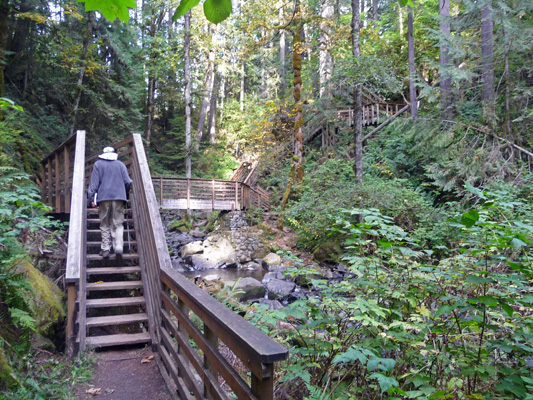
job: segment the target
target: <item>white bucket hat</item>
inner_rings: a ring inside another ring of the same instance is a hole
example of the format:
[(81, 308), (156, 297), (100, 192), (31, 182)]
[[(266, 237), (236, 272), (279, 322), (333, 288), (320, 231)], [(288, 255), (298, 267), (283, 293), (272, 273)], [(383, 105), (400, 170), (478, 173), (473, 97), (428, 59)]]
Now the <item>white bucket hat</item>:
[(117, 160), (118, 156), (118, 155), (113, 147), (104, 147), (103, 150), (103, 154), (99, 155), (98, 157), (102, 159), (109, 160)]

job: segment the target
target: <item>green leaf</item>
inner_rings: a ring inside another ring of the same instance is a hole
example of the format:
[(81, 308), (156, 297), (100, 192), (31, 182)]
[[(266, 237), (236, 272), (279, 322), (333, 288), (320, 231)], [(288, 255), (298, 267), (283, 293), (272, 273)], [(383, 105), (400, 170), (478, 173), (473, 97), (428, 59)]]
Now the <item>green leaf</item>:
[(510, 246), (514, 248), (518, 248), (527, 246), (528, 244), (521, 240), (517, 238), (513, 238), (510, 243)]
[(514, 312), (513, 308), (503, 300), (502, 299), (498, 299), (498, 301), (503, 310), (507, 313), (510, 318), (513, 316), (513, 312)]
[(76, 0), (79, 2), (85, 3), (85, 11), (98, 11), (107, 19), (112, 22), (117, 18), (121, 21), (128, 23), (129, 21), (129, 13), (128, 8), (137, 8), (135, 0)]
[(483, 304), (488, 307), (494, 307), (498, 305), (498, 300), (493, 296), (481, 296), (469, 299), (468, 298), (468, 303), (475, 304), (479, 303)]
[(191, 9), (197, 5), (198, 5), (200, 0), (182, 0), (179, 5), (174, 14), (172, 18), (173, 21), (175, 21), (182, 16), (183, 16)]
[(399, 384), (397, 380), (391, 377), (388, 377), (380, 373), (376, 373), (378, 372), (372, 374), (368, 377), (371, 379), (377, 379), (382, 393), (388, 391), (389, 388), (394, 387), (399, 387)]
[(221, 22), (227, 18), (231, 14), (232, 10), (232, 5), (231, 0), (206, 0), (204, 4), (204, 13), (208, 21), (217, 24)]
[(479, 214), (477, 210), (476, 209), (472, 209), (462, 214), (461, 221), (462, 224), (469, 228), (475, 224), (479, 219)]

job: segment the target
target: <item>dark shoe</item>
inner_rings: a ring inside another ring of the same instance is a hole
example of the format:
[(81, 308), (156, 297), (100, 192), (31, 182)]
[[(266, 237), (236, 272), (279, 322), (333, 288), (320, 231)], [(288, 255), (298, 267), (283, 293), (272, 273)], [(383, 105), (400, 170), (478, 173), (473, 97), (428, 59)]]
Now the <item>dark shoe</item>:
[(101, 256), (105, 259), (108, 259), (109, 258), (109, 254), (110, 254), (109, 250), (101, 250), (99, 254)]
[(119, 267), (123, 265), (123, 256), (121, 252), (120, 254), (116, 254), (116, 266)]

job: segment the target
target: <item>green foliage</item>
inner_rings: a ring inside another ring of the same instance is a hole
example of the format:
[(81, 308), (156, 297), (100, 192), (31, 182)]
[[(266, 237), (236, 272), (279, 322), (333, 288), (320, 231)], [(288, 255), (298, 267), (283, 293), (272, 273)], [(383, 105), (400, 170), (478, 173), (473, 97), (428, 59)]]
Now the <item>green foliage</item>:
[[(312, 289), (309, 298), (298, 300), (281, 310), (271, 311), (258, 307), (249, 314), (251, 322), (277, 328), (269, 332), (290, 347), (291, 355), (282, 372), (285, 391), (313, 398), (408, 398), (427, 399), (445, 398), (528, 399), (531, 395), (531, 375), (527, 360), (533, 355), (531, 327), (533, 262), (531, 251), (533, 247), (533, 213), (529, 204), (507, 200), (509, 193), (466, 188), (477, 200), (477, 206), (457, 216), (447, 227), (460, 237), (456, 248), (440, 253), (421, 247), (418, 240), (376, 209), (351, 209), (338, 212), (330, 232), (343, 240), (349, 275), (334, 284), (320, 278), (319, 271), (297, 267), (286, 272), (291, 275), (308, 275)], [(365, 222), (357, 222), (362, 213)]]
[(106, 18), (111, 22), (114, 22), (116, 18), (126, 23), (130, 22), (129, 21), (129, 12), (128, 8), (137, 8), (136, 2), (133, 0), (77, 0), (79, 2), (85, 3), (85, 11), (99, 11)]
[[(386, 162), (378, 161), (373, 165), (366, 164), (367, 170), (374, 169), (373, 174), (367, 174), (363, 185), (355, 185), (352, 163), (339, 159), (319, 159), (314, 170), (306, 171), (304, 182), (299, 200), (290, 203), (285, 215), (289, 225), (297, 231), (299, 244), (306, 248), (315, 249), (325, 240), (323, 233), (332, 223), (338, 209), (358, 206), (378, 209), (394, 219), (395, 223), (410, 232), (426, 246), (442, 245), (450, 236), (441, 223), (449, 211), (434, 208), (425, 194), (417, 189), (406, 179), (395, 178)], [(308, 162), (308, 166), (313, 166), (313, 162)]]
[[(39, 353), (26, 353), (28, 354), (17, 353), (14, 348), (8, 349), (12, 353), (13, 362), (16, 368), (13, 374), (16, 384), (11, 390), (0, 391), (0, 400), (52, 399), (61, 399), (68, 400), (73, 398), (73, 390), (76, 385), (89, 382), (91, 378), (91, 370), (97, 361), (93, 354), (84, 354), (80, 357), (69, 360), (54, 356), (48, 356), (45, 358)], [(6, 345), (6, 343), (0, 341), (0, 346)]]

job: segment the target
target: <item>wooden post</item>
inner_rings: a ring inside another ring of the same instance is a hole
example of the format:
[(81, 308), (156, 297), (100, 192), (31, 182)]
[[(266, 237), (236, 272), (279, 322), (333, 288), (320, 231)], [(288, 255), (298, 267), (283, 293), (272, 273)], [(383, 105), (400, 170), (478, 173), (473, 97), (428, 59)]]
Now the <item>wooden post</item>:
[(261, 379), (253, 374), (251, 375), (252, 380), (251, 385), (252, 392), (261, 400), (271, 400), (274, 398), (273, 387), (273, 382), (274, 370), (273, 363), (268, 364), (263, 364), (263, 373), (264, 377)]
[(190, 209), (190, 179), (187, 179), (187, 209)]
[(236, 210), (240, 210), (240, 208), (238, 202), (238, 182), (235, 182), (235, 206)]
[(67, 144), (64, 149), (64, 161), (65, 179), (64, 183), (65, 203), (65, 213), (70, 213), (71, 194), (70, 171), (70, 150)]
[(163, 205), (163, 178), (161, 175), (160, 180), (160, 204), (162, 208)]
[[(204, 323), (204, 335), (206, 339), (213, 347), (213, 348), (218, 349), (218, 338), (214, 332)], [(218, 373), (216, 368), (209, 362), (208, 358), (204, 354), (204, 365), (212, 374), (216, 383), (218, 380)], [(204, 384), (204, 396), (209, 399), (216, 398), (214, 393), (210, 393), (209, 386)]]
[(67, 324), (66, 328), (67, 348), (67, 354), (70, 359), (75, 355), (76, 351), (75, 347), (76, 339), (76, 335), (74, 331), (75, 321), (76, 298), (77, 294), (76, 289), (76, 285), (73, 283), (69, 283), (67, 290), (67, 296), (68, 300), (67, 305)]
[(52, 165), (51, 158), (49, 158), (48, 161), (48, 193), (49, 199), (48, 204), (52, 207), (54, 206), (52, 193), (53, 193), (52, 169)]
[(41, 163), (42, 180), (41, 183), (41, 195), (43, 203), (48, 204), (47, 193), (47, 180), (46, 171), (45, 167), (43, 163)]
[(380, 109), (380, 105), (381, 104), (377, 103), (377, 113), (376, 124), (379, 124), (379, 119), (380, 115), (379, 114), (380, 112), (379, 107)]
[(212, 180), (212, 211), (216, 210), (215, 209), (215, 182), (216, 181)]
[(56, 173), (55, 180), (55, 210), (56, 214), (61, 212), (61, 208), (60, 183), (61, 174), (60, 167), (59, 152), (55, 152), (55, 175)]

